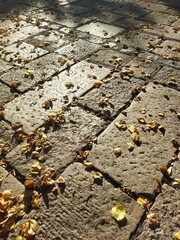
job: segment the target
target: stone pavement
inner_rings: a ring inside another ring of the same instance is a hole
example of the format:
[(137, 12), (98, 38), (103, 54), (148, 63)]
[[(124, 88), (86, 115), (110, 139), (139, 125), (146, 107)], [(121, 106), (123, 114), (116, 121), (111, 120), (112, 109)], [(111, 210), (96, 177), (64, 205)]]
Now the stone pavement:
[[(41, 198), (41, 206), (31, 207), (31, 201), (27, 201), (28, 208), (24, 216), (16, 219), (16, 228), (4, 236), (1, 232), (4, 225), (0, 223), (0, 239), (14, 239), (19, 233), (19, 227), (27, 219), (35, 219), (40, 226), (34, 238), (22, 238), (39, 240), (90, 239), (97, 240), (103, 238), (125, 240), (161, 240), (180, 239), (179, 157), (180, 83), (180, 20), (180, 0), (45, 0), (0, 0), (0, 142), (0, 173), (1, 191), (11, 189), (14, 196), (36, 190)], [(111, 210), (117, 202), (125, 206), (126, 214), (122, 221), (116, 221), (111, 214)], [(57, 184), (56, 178), (63, 182)], [(51, 184), (45, 183), (50, 180)]]

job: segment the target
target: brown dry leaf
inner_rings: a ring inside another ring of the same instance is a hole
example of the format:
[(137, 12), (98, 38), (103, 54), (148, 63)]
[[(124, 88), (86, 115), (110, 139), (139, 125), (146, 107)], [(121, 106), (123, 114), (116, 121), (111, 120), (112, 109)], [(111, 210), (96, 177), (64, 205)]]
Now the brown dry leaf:
[(55, 178), (56, 172), (54, 168), (46, 168), (43, 174), (40, 178), (40, 185), (43, 187), (47, 187), (55, 185), (55, 180), (52, 178)]
[(147, 221), (149, 225), (159, 225), (160, 223), (157, 213), (149, 213), (147, 216)]
[(59, 57), (58, 62), (62, 65), (64, 65), (67, 61), (67, 59), (63, 57)]
[(73, 88), (74, 87), (74, 83), (70, 81), (66, 82), (65, 83), (66, 88), (70, 89), (68, 88)]
[(65, 179), (61, 176), (60, 176), (56, 179), (56, 183), (59, 184), (64, 184), (65, 183)]
[(118, 221), (120, 221), (124, 219), (126, 214), (126, 212), (125, 208), (122, 204), (118, 203), (111, 209), (111, 214), (113, 218), (114, 218)]
[(157, 130), (160, 125), (157, 121), (150, 121), (146, 123), (146, 126), (151, 129), (156, 130)]
[(30, 189), (32, 190), (36, 188), (36, 184), (35, 184), (34, 180), (30, 179), (26, 179), (24, 183), (25, 188)]
[(130, 142), (128, 142), (127, 145), (129, 151), (133, 151), (134, 149), (134, 144)]
[(52, 99), (47, 99), (49, 100), (44, 101), (42, 105), (43, 108), (47, 110), (48, 109), (52, 108), (53, 106), (53, 104)]
[(146, 122), (144, 118), (137, 118), (138, 122), (142, 124), (145, 124)]
[(148, 111), (143, 107), (139, 109), (139, 113), (140, 111), (143, 115), (144, 114)]
[(11, 150), (12, 146), (10, 142), (4, 142), (1, 146), (0, 144), (1, 150), (1, 155), (5, 156), (3, 155), (5, 155)]
[(140, 142), (140, 137), (139, 133), (135, 132), (134, 131), (131, 135), (131, 137), (132, 141), (136, 143)]
[(126, 130), (127, 128), (126, 122), (124, 120), (120, 120), (116, 122), (115, 121), (115, 126), (120, 130)]
[(20, 225), (20, 229), (22, 236), (28, 239), (29, 239), (36, 234), (37, 231), (39, 227), (37, 221), (33, 219), (28, 219), (26, 222)]
[(97, 81), (93, 83), (93, 86), (97, 88), (98, 88), (104, 83), (101, 81)]
[(128, 129), (131, 133), (138, 132), (136, 127), (134, 125), (130, 125), (129, 124)]
[(40, 207), (41, 201), (41, 197), (37, 191), (33, 191), (31, 203), (32, 207), (36, 208)]
[(143, 197), (139, 197), (138, 199), (137, 197), (137, 203), (143, 206), (144, 206), (148, 211), (151, 204), (151, 202), (147, 199)]
[(103, 176), (100, 172), (94, 172), (93, 175), (94, 180), (102, 180)]
[(2, 111), (0, 111), (0, 120), (4, 119), (4, 112)]
[(42, 168), (40, 163), (38, 162), (33, 163), (30, 167), (30, 170), (31, 174), (38, 175), (41, 171)]

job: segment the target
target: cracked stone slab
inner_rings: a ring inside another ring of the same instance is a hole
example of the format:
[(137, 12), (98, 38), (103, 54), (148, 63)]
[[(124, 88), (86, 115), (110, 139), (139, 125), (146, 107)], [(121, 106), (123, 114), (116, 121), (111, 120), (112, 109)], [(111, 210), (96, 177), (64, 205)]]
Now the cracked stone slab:
[(155, 202), (150, 210), (151, 213), (156, 213), (158, 216), (160, 222), (159, 226), (153, 228), (149, 225), (147, 221), (145, 223), (143, 227), (142, 232), (136, 239), (141, 240), (148, 239), (146, 240), (162, 239), (162, 237), (166, 240), (171, 239), (175, 239), (174, 234), (179, 231), (180, 226), (179, 221), (180, 223), (180, 216), (179, 207), (180, 203), (179, 196), (179, 191), (174, 189), (168, 185), (164, 185), (162, 189), (162, 193), (159, 194)]
[[(138, 95), (138, 99), (135, 99), (127, 110), (127, 115), (120, 114), (98, 138), (97, 143), (93, 148), (88, 157), (88, 161), (93, 162), (94, 165), (103, 172), (107, 173), (117, 181), (122, 183), (126, 187), (137, 193), (144, 193), (153, 194), (157, 186), (154, 179), (163, 177), (159, 169), (162, 165), (166, 165), (173, 155), (174, 149), (171, 140), (178, 137), (179, 133), (179, 120), (176, 114), (179, 110), (178, 100), (180, 97), (178, 91), (149, 83), (146, 88), (146, 92), (142, 92)], [(119, 130), (115, 124), (121, 120), (125, 121), (127, 126), (134, 125), (137, 129), (139, 133), (141, 142), (139, 145), (134, 143), (134, 147), (133, 151), (129, 151), (127, 145), (128, 141), (132, 143), (131, 134), (129, 130)], [(164, 132), (159, 130), (155, 131), (147, 129), (146, 125), (139, 123), (138, 118), (143, 118), (145, 122), (156, 121), (164, 127)], [(114, 149), (118, 147), (122, 149), (122, 154), (118, 156), (114, 154)], [(164, 118), (158, 115), (163, 112), (165, 116)]]
[(78, 98), (78, 103), (82, 105), (83, 107), (92, 109), (94, 111), (102, 114), (109, 117), (115, 117), (119, 110), (126, 105), (129, 100), (132, 96), (132, 92), (134, 88), (144, 85), (144, 81), (138, 79), (132, 78), (130, 81), (124, 80), (121, 78), (119, 73), (114, 73), (111, 78), (106, 82), (101, 85), (100, 88), (95, 88), (93, 89), (82, 97)]
[[(14, 100), (6, 105), (5, 110), (5, 118), (13, 123), (19, 121), (23, 124), (26, 131), (30, 132), (34, 130), (42, 124), (47, 117), (49, 113), (59, 110), (62, 106), (72, 101), (74, 97), (78, 97), (79, 96), (91, 88), (96, 81), (101, 80), (107, 76), (111, 71), (107, 68), (101, 68), (97, 65), (92, 63), (87, 63), (86, 61), (82, 61), (70, 67), (70, 70), (64, 71), (50, 81), (46, 81), (40, 89), (37, 88), (33, 91), (29, 91)], [(52, 108), (48, 109), (43, 108), (43, 103), (52, 98)], [(70, 83), (70, 88), (66, 87), (66, 83)]]
[(104, 65), (109, 66), (113, 68), (116, 68), (118, 64), (118, 66), (122, 66), (128, 62), (134, 57), (126, 54), (121, 53), (118, 51), (107, 49), (102, 49), (104, 50), (100, 50), (93, 54), (92, 55), (88, 60), (89, 61), (94, 62), (100, 64), (104, 66)]
[[(88, 112), (83, 110), (78, 107), (71, 107), (65, 114), (66, 123), (62, 125), (59, 129), (53, 130), (54, 129), (49, 129), (46, 134), (48, 138), (48, 140), (52, 145), (52, 149), (46, 154), (42, 154), (46, 161), (40, 165), (42, 165), (42, 171), (47, 167), (54, 167), (57, 171), (61, 171), (74, 160), (77, 155), (77, 152), (80, 151), (83, 146), (105, 126), (105, 121)], [(26, 142), (19, 145), (6, 155), (6, 161), (12, 166), (18, 170), (26, 179), (30, 179), (33, 177), (29, 171), (29, 167), (37, 160), (30, 157), (26, 157), (26, 155), (22, 153), (22, 149)]]
[(21, 65), (25, 62), (35, 59), (49, 52), (38, 47), (37, 48), (32, 45), (22, 42), (22, 43), (10, 45), (10, 46), (4, 48), (0, 53), (1, 58), (2, 58), (7, 61), (8, 61), (17, 65)]
[(172, 15), (164, 12), (160, 12), (154, 11), (156, 12), (151, 12), (144, 16), (139, 19), (142, 20), (155, 23), (158, 24), (170, 25), (177, 20), (177, 16)]
[[(70, 60), (65, 57), (55, 53), (50, 53), (35, 60), (27, 64), (26, 65), (22, 70), (22, 68), (12, 69), (6, 73), (1, 76), (1, 80), (10, 86), (11, 88), (14, 81), (17, 85), (17, 89), (22, 92), (23, 92), (28, 89), (34, 88), (39, 82), (44, 82), (54, 74), (58, 73), (57, 74), (74, 63), (74, 61)], [(29, 72), (33, 74), (32, 76), (27, 77), (24, 73)]]
[[(92, 173), (85, 171), (83, 165), (76, 163), (68, 167), (62, 174), (65, 179), (65, 187), (64, 191), (58, 193), (56, 197), (53, 193), (47, 193), (46, 196), (48, 200), (43, 202), (39, 209), (31, 211), (32, 212), (23, 218), (33, 218), (39, 223), (39, 229), (36, 235), (38, 239), (60, 239), (76, 239), (81, 240), (86, 239), (99, 240), (105, 237), (114, 240), (119, 238), (124, 240), (128, 240), (130, 237), (132, 232), (135, 231), (137, 224), (143, 214), (143, 209), (132, 199), (113, 186), (104, 179), (101, 185), (92, 182)], [(124, 222), (117, 223), (111, 216), (111, 209), (118, 201), (126, 207), (126, 218)], [(10, 235), (11, 239), (14, 238), (13, 234)]]
[(106, 24), (99, 22), (92, 22), (88, 24), (86, 24), (76, 29), (83, 32), (88, 32), (90, 34), (101, 37), (102, 38), (110, 38), (124, 31), (124, 28), (122, 28), (115, 26)]
[(19, 182), (15, 177), (8, 172), (1, 166), (0, 167), (0, 175), (3, 179), (0, 187), (0, 191), (11, 190), (13, 195), (14, 196), (16, 197), (17, 196), (24, 193), (25, 189), (24, 185)]
[(89, 55), (90, 54), (94, 52), (100, 48), (100, 46), (98, 44), (92, 43), (89, 42), (81, 39), (77, 41), (76, 41), (61, 48), (55, 51), (56, 52), (59, 54), (64, 55), (68, 58), (70, 58), (79, 59)]
[(157, 73), (154, 77), (153, 79), (157, 82), (170, 87), (177, 88), (175, 89), (180, 90), (180, 74), (179, 70), (166, 66), (164, 66), (161, 70), (157, 72)]
[(19, 94), (12, 91), (11, 90), (9, 87), (4, 84), (3, 85), (0, 81), (0, 94), (1, 92), (0, 98), (0, 102), (4, 102), (5, 103), (11, 101), (14, 97), (18, 95)]

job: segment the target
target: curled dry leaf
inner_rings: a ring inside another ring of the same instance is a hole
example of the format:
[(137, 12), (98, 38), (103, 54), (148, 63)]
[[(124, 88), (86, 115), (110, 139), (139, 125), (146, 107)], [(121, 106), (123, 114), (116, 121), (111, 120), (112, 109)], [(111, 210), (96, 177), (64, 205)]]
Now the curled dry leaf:
[(102, 180), (103, 176), (100, 172), (94, 172), (93, 175), (93, 179), (96, 180)]
[(139, 123), (144, 124), (146, 124), (146, 122), (144, 118), (139, 118), (137, 119)]
[(56, 183), (59, 184), (64, 184), (65, 183), (65, 179), (61, 176), (60, 176), (56, 179)]
[(35, 184), (34, 180), (30, 179), (26, 179), (24, 183), (25, 188), (30, 189), (32, 190), (36, 188), (36, 184)]
[(119, 147), (115, 148), (114, 147), (113, 151), (116, 156), (120, 156), (122, 153), (122, 149)]
[(11, 150), (12, 146), (10, 142), (4, 142), (1, 146), (0, 144), (1, 150), (1, 155), (5, 156), (3, 155), (5, 155)]
[(126, 122), (124, 120), (120, 120), (116, 122), (115, 121), (115, 126), (120, 130), (126, 130), (127, 128)]
[(127, 145), (129, 151), (133, 151), (134, 149), (134, 144), (130, 142), (128, 142)]
[(21, 235), (25, 238), (29, 239), (36, 234), (37, 231), (39, 226), (38, 225), (37, 221), (33, 219), (28, 219), (26, 222), (20, 225), (20, 229)]
[(136, 143), (140, 142), (140, 137), (139, 133), (135, 132), (134, 131), (131, 135), (131, 137), (132, 141)]
[(126, 212), (125, 208), (122, 204), (118, 203), (111, 209), (111, 213), (112, 217), (118, 221), (120, 221), (124, 219), (126, 214)]
[(149, 213), (147, 216), (147, 221), (149, 225), (159, 225), (160, 223), (157, 213)]
[(148, 210), (149, 210), (151, 203), (149, 200), (143, 197), (138, 197), (137, 199), (137, 203), (143, 206)]
[(129, 124), (128, 129), (131, 133), (136, 132), (138, 132), (136, 127), (134, 125), (130, 125)]
[(53, 186), (55, 184), (55, 180), (52, 178), (55, 178), (56, 172), (54, 168), (46, 168), (43, 174), (40, 178), (40, 184), (42, 187), (46, 187)]
[(39, 162), (37, 162), (33, 163), (30, 167), (30, 170), (31, 174), (38, 175), (40, 172), (42, 167), (41, 166)]
[(33, 72), (29, 71), (25, 71), (27, 72), (24, 72), (24, 77), (29, 78), (34, 78), (34, 76)]
[(66, 81), (64, 85), (66, 86), (66, 88), (70, 89), (68, 88), (73, 88), (74, 87), (74, 83), (70, 81), (67, 82)]
[(38, 192), (37, 191), (33, 191), (31, 203), (32, 207), (36, 208), (40, 207), (41, 202), (41, 198)]
[(44, 101), (42, 105), (43, 108), (46, 109), (46, 110), (51, 108), (52, 110), (53, 106), (53, 102), (52, 99), (47, 99), (49, 100)]
[(180, 240), (180, 232), (175, 232), (173, 235), (174, 239), (176, 240)]
[(83, 163), (86, 169), (89, 169), (93, 167), (94, 166), (92, 162), (88, 162), (87, 161), (83, 162)]
[(93, 83), (93, 86), (97, 88), (98, 88), (104, 83), (101, 81), (97, 81)]
[(144, 114), (148, 111), (143, 107), (139, 109), (139, 113), (140, 111), (143, 115)]

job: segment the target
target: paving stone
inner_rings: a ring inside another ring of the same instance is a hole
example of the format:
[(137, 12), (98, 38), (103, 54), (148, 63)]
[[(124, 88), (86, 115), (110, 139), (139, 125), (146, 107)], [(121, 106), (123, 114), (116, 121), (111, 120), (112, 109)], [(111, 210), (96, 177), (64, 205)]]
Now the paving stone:
[(48, 30), (50, 31), (46, 31), (32, 38), (30, 38), (27, 40), (25, 40), (27, 43), (35, 45), (36, 47), (40, 47), (48, 51), (53, 51), (68, 43), (69, 41), (65, 34), (56, 30)]
[(98, 45), (81, 39), (79, 40), (74, 42), (59, 49), (54, 52), (56, 52), (62, 55), (64, 55), (69, 58), (73, 58), (78, 59), (85, 57), (99, 49), (101, 47)]
[[(46, 119), (48, 114), (55, 111), (59, 110), (65, 103), (64, 97), (68, 98), (66, 102), (70, 103), (74, 97), (77, 97), (91, 88), (96, 81), (101, 80), (107, 76), (110, 72), (110, 70), (106, 68), (100, 68), (97, 64), (88, 63), (85, 61), (81, 61), (70, 68), (70, 70), (62, 72), (58, 76), (53, 78), (51, 81), (45, 82), (42, 89), (37, 89), (34, 91), (30, 91), (22, 95), (6, 105), (5, 112), (5, 118), (14, 123), (18, 121), (22, 122), (27, 132), (30, 132), (34, 130), (43, 123), (44, 119)], [(43, 103), (49, 99), (53, 99), (53, 107), (47, 110), (43, 108)], [(72, 87), (68, 88), (64, 85), (68, 82), (72, 83)]]
[(160, 67), (158, 63), (157, 62), (157, 58), (154, 56), (150, 54), (148, 54), (144, 56), (143, 57), (143, 53), (141, 56), (140, 54), (138, 58), (135, 58), (126, 64), (122, 69), (122, 71), (126, 71), (130, 68), (133, 71), (132, 76), (136, 78), (146, 79), (150, 79)]
[(101, 21), (99, 22), (107, 23), (111, 23), (119, 19), (120, 18), (124, 18), (121, 15), (115, 14), (111, 12), (107, 11), (93, 10), (90, 11), (86, 13), (80, 15), (87, 18), (88, 18), (92, 20)]
[(149, 10), (145, 9), (135, 5), (130, 5), (128, 6), (122, 7), (115, 10), (113, 11), (116, 13), (127, 16), (135, 18), (138, 18), (143, 16), (147, 14), (148, 12), (149, 14)]
[[(66, 58), (55, 53), (50, 53), (50, 54), (43, 56), (40, 58), (33, 61), (26, 65), (27, 66), (22, 69), (23, 68), (12, 69), (6, 73), (1, 76), (1, 80), (10, 86), (11, 88), (14, 82), (15, 83), (17, 84), (17, 89), (22, 92), (23, 92), (28, 89), (35, 88), (40, 81), (40, 83), (44, 82), (54, 74), (56, 73), (57, 74), (63, 70), (63, 69), (67, 68), (75, 62), (73, 60), (69, 60)], [(29, 72), (33, 74), (33, 75), (28, 77), (24, 74), (27, 72)]]
[(154, 51), (155, 53), (159, 55), (163, 58), (166, 59), (170, 59), (178, 61), (180, 60), (180, 54), (179, 50), (180, 44), (179, 42), (170, 40), (165, 40), (167, 41), (164, 41), (160, 44), (156, 48)]
[(57, 0), (56, 2), (60, 5), (66, 5), (70, 3), (76, 2), (76, 0)]
[(0, 94), (1, 92), (0, 97), (0, 102), (4, 102), (4, 103), (8, 102), (18, 94), (12, 91), (11, 90), (9, 87), (4, 84), (0, 82)]
[(128, 47), (132, 47), (136, 49), (141, 49), (149, 51), (153, 51), (155, 47), (160, 41), (160, 40), (157, 36), (147, 33), (145, 33), (140, 30), (138, 31), (131, 31), (127, 32), (122, 35), (118, 36), (116, 39), (116, 41), (121, 43), (125, 45), (126, 49)]
[[(52, 149), (46, 154), (42, 154), (46, 160), (42, 165), (42, 170), (46, 167), (54, 167), (57, 171), (61, 171), (74, 160), (77, 155), (77, 152), (80, 151), (85, 144), (90, 138), (98, 133), (104, 126), (105, 122), (94, 115), (85, 111), (78, 107), (72, 107), (69, 111), (65, 113), (66, 123), (62, 125), (59, 129), (55, 130), (50, 129), (47, 133), (48, 140), (52, 145)], [(36, 160), (26, 156), (25, 154), (22, 154), (22, 148), (27, 143), (22, 143), (24, 144), (19, 145), (6, 155), (6, 160), (9, 164), (15, 168), (26, 178), (32, 178), (29, 168)]]
[(180, 8), (180, 4), (178, 0), (170, 1), (172, 0), (160, 0), (159, 2), (166, 5), (173, 7), (175, 7)]
[(80, 30), (78, 31), (88, 32), (90, 34), (98, 36), (102, 38), (109, 38), (114, 36), (121, 32), (125, 31), (123, 30), (125, 29), (111, 25), (106, 24), (99, 22), (93, 22), (89, 24), (86, 24), (76, 29)]
[(83, 39), (89, 42), (97, 44), (101, 44), (105, 43), (107, 39), (98, 37), (98, 36), (88, 34), (87, 32), (84, 32), (76, 30), (72, 33), (74, 33), (74, 37), (76, 37), (80, 39)]
[[(48, 201), (42, 203), (42, 206), (37, 210), (32, 212), (23, 218), (24, 219), (28, 217), (37, 220), (39, 227), (37, 234), (37, 239), (76, 239), (81, 240), (86, 239), (99, 240), (105, 237), (114, 240), (119, 238), (124, 240), (128, 240), (131, 234), (136, 228), (137, 223), (140, 219), (143, 213), (142, 208), (133, 200), (105, 180), (103, 180), (102, 185), (94, 184), (92, 182), (92, 173), (87, 172), (81, 164), (75, 163), (67, 168), (62, 175), (66, 181), (64, 191), (56, 196), (51, 193), (47, 193), (46, 198), (47, 196)], [(118, 224), (111, 216), (111, 209), (118, 201), (126, 207), (126, 219)], [(11, 234), (11, 239), (15, 237)]]
[(134, 88), (140, 86), (144, 84), (144, 81), (133, 78), (132, 79), (128, 81), (121, 78), (119, 73), (116, 73), (112, 75), (112, 76), (108, 81), (107, 83), (103, 83), (100, 88), (95, 88), (89, 92), (79, 99), (78, 98), (78, 103), (87, 108), (87, 107), (98, 113), (100, 113), (106, 116), (114, 118), (120, 109), (125, 106), (125, 105), (129, 100), (132, 96), (132, 92)]
[(157, 12), (158, 11), (154, 12), (151, 12), (145, 16), (141, 17), (140, 20), (148, 21), (149, 22), (153, 22), (159, 24), (169, 25), (176, 21), (177, 19), (177, 17), (169, 14), (167, 13)]
[(0, 176), (4, 178), (3, 179), (0, 187), (0, 191), (11, 190), (13, 195), (14, 197), (15, 195), (15, 197), (24, 193), (25, 189), (24, 185), (19, 182), (16, 178), (9, 173), (1, 166), (0, 167)]
[(134, 29), (132, 30), (137, 29), (135, 30), (140, 29), (141, 29), (145, 27), (146, 26), (148, 27), (149, 25), (150, 24), (144, 21), (142, 21), (132, 18), (123, 16), (125, 17), (121, 18), (113, 23), (113, 25), (116, 25), (121, 27), (126, 28), (129, 30), (130, 29)]
[[(171, 141), (174, 137), (176, 139), (179, 134), (178, 124), (179, 120), (174, 111), (179, 112), (179, 105), (177, 99), (179, 99), (179, 93), (175, 90), (154, 85), (150, 83), (147, 87), (145, 92), (141, 92), (138, 96), (137, 101), (133, 101), (131, 105), (127, 110), (127, 117), (122, 114), (120, 114), (98, 138), (97, 143), (93, 148), (88, 156), (87, 160), (93, 163), (97, 168), (113, 177), (116, 181), (120, 182), (126, 187), (137, 193), (144, 193), (153, 194), (157, 186), (154, 181), (155, 177), (160, 179), (162, 175), (159, 169), (162, 165), (166, 165), (173, 155), (174, 151)], [(127, 147), (127, 143), (132, 141), (131, 138), (131, 133), (127, 130), (119, 130), (114, 124), (121, 120), (125, 121), (127, 126), (132, 125), (136, 126), (140, 136), (141, 144), (134, 144), (134, 149), (131, 153)], [(144, 118), (145, 122), (156, 121), (165, 128), (165, 133), (159, 131), (147, 130), (145, 125), (138, 123), (138, 118)], [(114, 154), (113, 149), (118, 147), (122, 148), (122, 154), (118, 156)], [(159, 112), (165, 112), (165, 117), (163, 118), (158, 115)], [(143, 108), (145, 108), (145, 115), (139, 110)]]
[(1, 59), (0, 60), (0, 74), (1, 74), (11, 68), (13, 67), (8, 63), (4, 61)]
[(166, 66), (164, 66), (161, 70), (157, 72), (157, 73), (154, 77), (154, 79), (155, 81), (167, 86), (175, 88), (179, 90), (180, 90), (180, 74), (179, 70)]
[[(16, 42), (21, 41), (25, 39), (30, 36), (37, 34), (43, 31), (44, 29), (38, 26), (36, 26), (33, 24), (28, 23), (24, 21), (20, 21), (18, 18), (12, 23), (14, 24), (13, 26), (9, 20), (5, 20), (3, 24), (3, 22), (1, 22), (1, 26), (4, 30), (4, 34), (2, 36), (1, 44), (4, 46), (10, 45)], [(6, 27), (3, 27), (4, 26)]]
[(99, 64), (105, 66), (103, 65), (109, 66), (113, 68), (116, 68), (118, 64), (118, 66), (122, 66), (126, 64), (128, 62), (134, 57), (126, 54), (120, 53), (119, 51), (104, 49), (102, 50), (100, 50), (93, 54), (88, 60), (89, 61), (95, 62)]
[(171, 239), (175, 239), (174, 234), (179, 231), (180, 226), (179, 207), (180, 202), (179, 197), (179, 191), (172, 188), (167, 185), (164, 185), (162, 191), (157, 198), (150, 211), (153, 213), (157, 214), (160, 222), (159, 226), (153, 228), (152, 226), (150, 227), (146, 220), (141, 234), (136, 238), (139, 240), (148, 239), (146, 240), (162, 239), (167, 240)]
[(3, 144), (5, 142), (11, 142), (13, 133), (11, 126), (6, 123), (6, 122), (1, 120), (0, 123), (0, 144)]
[(170, 8), (168, 6), (161, 4), (160, 4), (156, 2), (158, 1), (154, 2), (141, 1), (135, 5), (138, 7), (139, 7), (150, 10), (151, 11), (156, 11), (158, 10), (160, 12), (166, 12), (170, 11)]
[(90, 9), (86, 7), (82, 6), (78, 6), (71, 4), (67, 4), (69, 5), (65, 5), (62, 9), (61, 8), (62, 12), (70, 13), (76, 15), (78, 15), (85, 12), (89, 11)]
[(144, 26), (144, 31), (148, 33), (155, 34), (159, 36), (163, 37), (163, 39), (166, 38), (170, 39), (179, 40), (180, 38), (180, 31), (175, 28), (177, 27), (171, 27), (163, 25), (159, 26), (161, 25), (154, 25), (146, 29)]
[(1, 58), (2, 58), (7, 61), (12, 62), (15, 64), (20, 65), (20, 64), (22, 65), (23, 63), (39, 57), (49, 52), (47, 51), (37, 47), (36, 49), (33, 45), (28, 44), (24, 42), (23, 42), (19, 44), (14, 44), (4, 48), (3, 51), (0, 52)]

